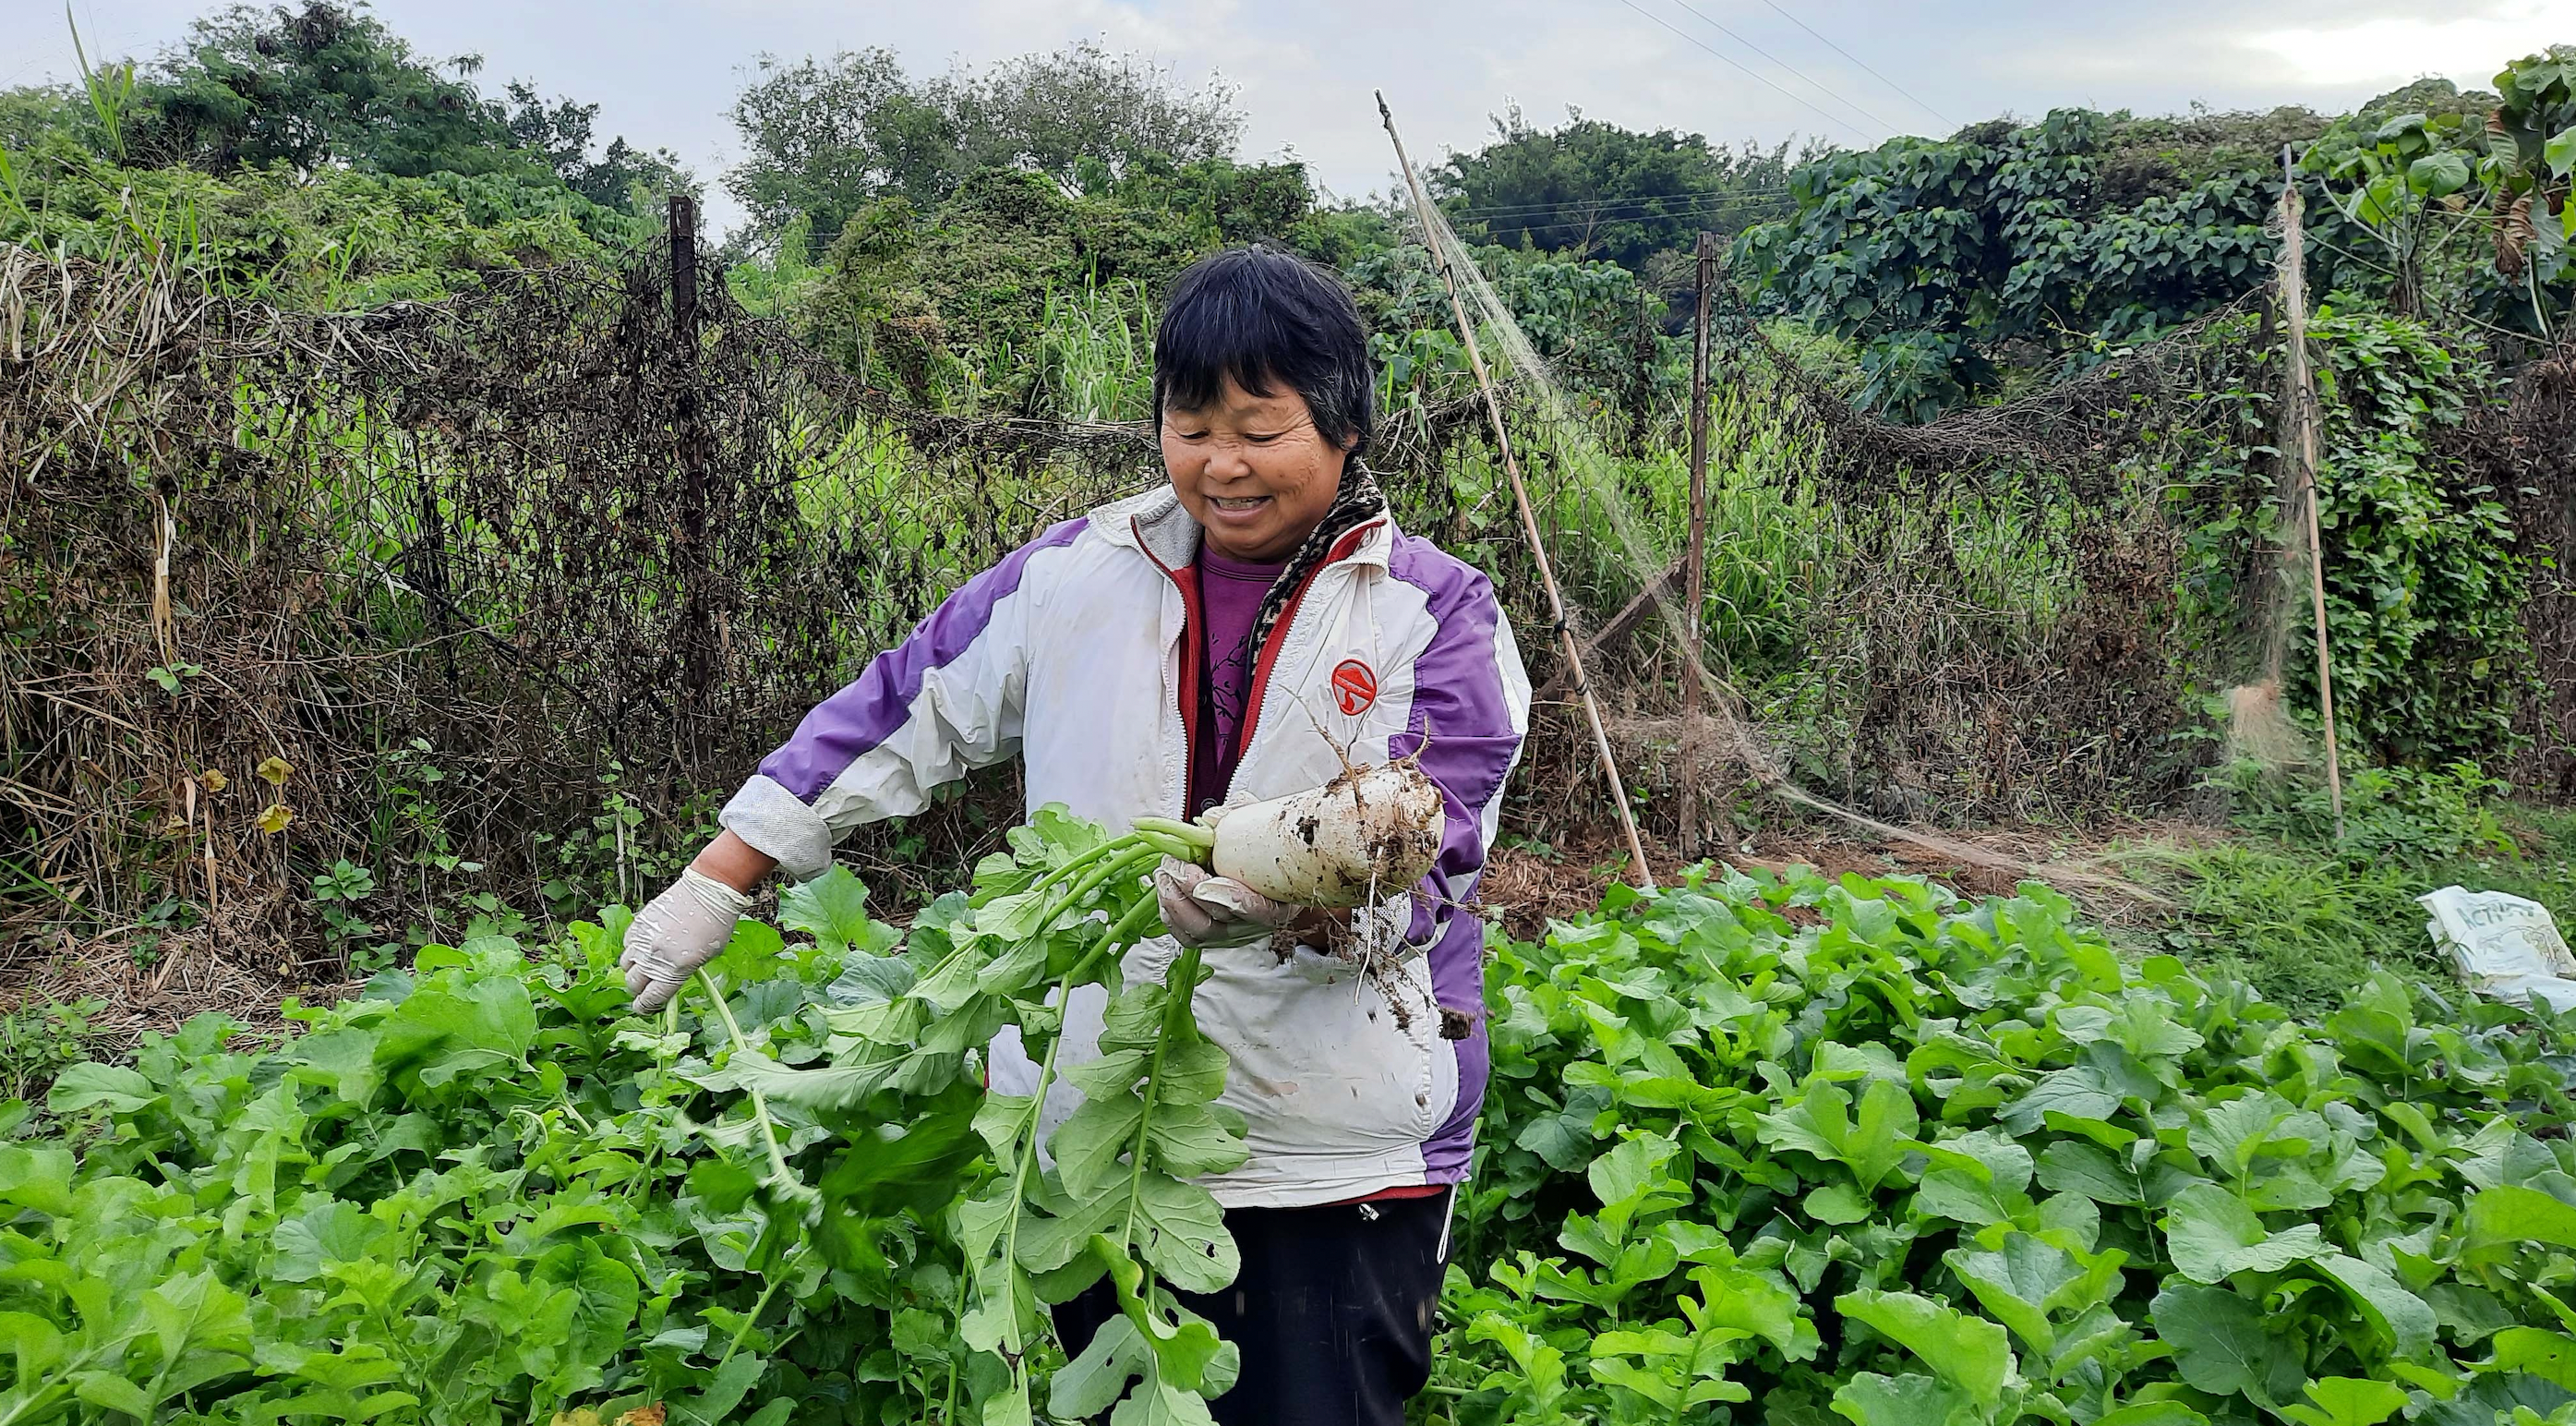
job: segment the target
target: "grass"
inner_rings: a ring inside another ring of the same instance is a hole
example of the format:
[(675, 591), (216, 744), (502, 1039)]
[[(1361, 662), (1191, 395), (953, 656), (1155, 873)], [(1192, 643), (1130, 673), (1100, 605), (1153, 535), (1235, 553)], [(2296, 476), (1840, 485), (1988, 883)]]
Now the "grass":
[(1142, 421), (1151, 414), (1152, 305), (1139, 284), (1129, 282), (1106, 288), (1088, 284), (1078, 292), (1049, 290), (1037, 343), (1037, 380), (1045, 394), (1044, 413), (1068, 421)]
[[(1709, 520), (1703, 617), (1711, 663), (1753, 686), (1807, 682), (1842, 655), (1855, 632), (1839, 610), (1895, 597), (1930, 598), (1948, 640), (2029, 652), (2056, 630), (2082, 588), (2074, 566), (2076, 508), (2035, 482), (2006, 480), (1946, 492), (1936, 501), (1900, 497), (1884, 508), (1845, 509), (1813, 483), (1824, 436), (1761, 391), (1717, 392), (1710, 418)], [(1679, 554), (1688, 528), (1688, 463), (1680, 445), (1621, 455), (1590, 431), (1559, 426), (1538, 425), (1524, 434), (1553, 555), (1571, 596), (1598, 615), (1617, 608)], [(1498, 480), (1472, 441), (1451, 477), (1472, 500), (1506, 511)], [(1765, 702), (1781, 702), (1791, 690), (1774, 686)]]
[(2563, 929), (2576, 927), (2576, 811), (2515, 806), (2489, 808), (2511, 835), (2512, 848), (2465, 846), (2443, 855), (2355, 854), (2276, 834), (2244, 834), (2213, 845), (2144, 844), (2123, 850), (2119, 858), (2129, 871), (2172, 895), (2177, 905), (2162, 924), (2130, 937), (2144, 951), (2165, 951), (2248, 979), (2278, 1003), (2308, 1014), (2335, 1009), (2378, 966), (2447, 991), (2458, 985), (2447, 959), (2436, 950), (2414, 898), (2448, 885), (2509, 892), (2546, 906)]

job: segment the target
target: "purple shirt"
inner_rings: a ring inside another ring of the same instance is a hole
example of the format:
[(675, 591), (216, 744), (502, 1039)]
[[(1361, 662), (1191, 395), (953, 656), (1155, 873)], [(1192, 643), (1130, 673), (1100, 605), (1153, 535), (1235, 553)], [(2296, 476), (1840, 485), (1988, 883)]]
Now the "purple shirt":
[(1285, 567), (1285, 563), (1253, 564), (1231, 559), (1203, 543), (1198, 560), (1202, 620), (1200, 653), (1205, 679), (1190, 799), (1192, 815), (1223, 802), (1239, 760), (1241, 728), (1247, 716), (1257, 654), (1251, 646), (1251, 635), (1262, 601)]

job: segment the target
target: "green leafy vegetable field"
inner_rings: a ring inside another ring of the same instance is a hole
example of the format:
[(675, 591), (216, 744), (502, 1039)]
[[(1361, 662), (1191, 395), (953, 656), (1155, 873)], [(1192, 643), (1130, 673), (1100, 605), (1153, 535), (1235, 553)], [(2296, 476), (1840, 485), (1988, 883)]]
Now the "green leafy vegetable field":
[[(40, 1112), (12, 1101), (0, 1154), (0, 1426), (56, 1421), (610, 1422), (629, 1412), (687, 1422), (1203, 1421), (1235, 1355), (1170, 1295), (1231, 1277), (1231, 1242), (1195, 1176), (1240, 1156), (1217, 1053), (1162, 984), (1117, 973), (1124, 948), (1154, 924), (1138, 841), (1047, 813), (901, 933), (866, 916), (864, 888), (842, 871), (787, 896), (778, 928), (748, 922), (707, 979), (662, 1016), (631, 1017), (616, 966), (622, 910), (546, 946), (471, 937), (331, 1008), (288, 1007), (305, 1031), (283, 1045), (236, 1048), (238, 1026), (208, 1015), (119, 1063), (65, 1069)], [(2500, 1006), (2438, 1003), (2388, 977), (2318, 1024), (2164, 958), (2128, 965), (2045, 888), (1973, 905), (1919, 881), (1748, 877), (1722, 871), (1651, 897), (1624, 891), (1535, 944), (1497, 941), (1487, 984), (1495, 1076), (1470, 1189), (1461, 1199), (1427, 1421), (2170, 1425), (2278, 1419), (2308, 1426), (2576, 1420), (2576, 1172), (2567, 1027)], [(1055, 991), (1094, 979), (1113, 988), (1108, 1056), (1068, 1075), (1090, 1102), (1039, 1150), (1033, 1101), (986, 1094), (978, 1047), (1008, 1024), (1050, 1065)], [(1074, 1364), (1049, 1342), (1042, 1307), (1107, 1278), (1126, 1313)]]
[(1649, 898), (1614, 887), (1599, 914), (1503, 953), (1489, 978), (1496, 1076), (1446, 1306), (1454, 1320), (1436, 1380), (1459, 1421), (1666, 1421), (1736, 1410), (1776, 1423), (1937, 1426), (2029, 1420), (2124, 1426), (2277, 1419), (2317, 1426), (2567, 1417), (2576, 1386), (2576, 1155), (2565, 1136), (2575, 1064), (2565, 1026), (2485, 1003), (2438, 1004), (2385, 973), (2322, 1023), (2306, 1023), (2168, 957), (2128, 965), (2044, 887), (1973, 906), (1921, 882), (1723, 877)]

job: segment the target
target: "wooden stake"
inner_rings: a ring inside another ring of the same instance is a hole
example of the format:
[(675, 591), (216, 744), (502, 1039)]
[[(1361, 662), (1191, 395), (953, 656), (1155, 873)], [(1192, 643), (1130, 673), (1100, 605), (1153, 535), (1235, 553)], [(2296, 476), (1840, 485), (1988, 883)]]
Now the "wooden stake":
[(1656, 886), (1593, 692), (1581, 666), (1581, 651), (1564, 605), (1507, 431), (1495, 386), (1483, 361), (1473, 325), (1466, 313), (1457, 278), (1438, 239), (1439, 226), (1403, 147), (1382, 91), (1376, 95), (1383, 121), (1396, 152), (1435, 264), (1443, 279), (1472, 372), (1479, 385), (1501, 457), (1549, 605), (1554, 631), (1571, 668), (1615, 811), (1630, 849), (1639, 886), (1650, 891)]
[(682, 597), (677, 634), (682, 673), (680, 716), (672, 724), (674, 751), (686, 761), (701, 747), (708, 693), (718, 678), (710, 632), (711, 556), (707, 536), (713, 442), (704, 418), (705, 405), (702, 393), (697, 210), (693, 196), (675, 192), (667, 200), (674, 353), (677, 379), (673, 416), (677, 460), (683, 477), (680, 508)]
[(1710, 296), (1715, 276), (1716, 256), (1715, 235), (1704, 231), (1698, 235), (1695, 321), (1689, 428), (1688, 536), (1683, 558), (1684, 607), (1687, 613), (1683, 751), (1684, 776), (1680, 800), (1680, 839), (1683, 858), (1694, 861), (1701, 855), (1699, 822), (1700, 728), (1704, 691), (1700, 677), (1704, 604), (1704, 563), (1707, 520), (1708, 406), (1708, 372), (1710, 352)]
[(2290, 145), (2282, 150), (2285, 187), (2281, 202), (2284, 222), (2284, 254), (2280, 281), (2291, 391), (2291, 416), (2295, 432), (2296, 488), (2301, 497), (2309, 547), (2309, 576), (2330, 795), (2338, 844), (2344, 840), (2345, 825), (2322, 564), (2322, 549), (2316, 474), (2319, 461), (2316, 392), (2307, 354), (2302, 207)]
[[(1683, 576), (1682, 565), (1678, 560), (1649, 579), (1615, 615), (1589, 632), (1578, 648), (1586, 664), (1597, 655), (1611, 649), (1646, 622), (1669, 597)], [(1533, 694), (1533, 703), (1561, 702), (1573, 683), (1571, 670), (1560, 670)]]
[(667, 199), (667, 235), (670, 251), (674, 335), (684, 353), (697, 335), (697, 216), (694, 198), (686, 193), (674, 193)]

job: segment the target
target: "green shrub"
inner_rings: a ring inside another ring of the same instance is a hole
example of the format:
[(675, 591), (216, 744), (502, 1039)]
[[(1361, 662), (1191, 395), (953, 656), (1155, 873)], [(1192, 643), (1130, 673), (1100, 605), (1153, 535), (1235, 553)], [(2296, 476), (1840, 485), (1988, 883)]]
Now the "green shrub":
[(2339, 844), (2332, 794), (2313, 768), (2278, 773), (2248, 759), (2227, 766), (2213, 781), (2230, 793), (2231, 820), (2243, 830), (2306, 848), (2329, 850), (2362, 865), (2390, 858), (2413, 865), (2482, 853), (2511, 855), (2516, 848), (2495, 814), (2493, 801), (2510, 788), (2466, 761), (2433, 770), (2364, 766), (2348, 774), (2343, 791), (2343, 833)]
[(470, 285), (486, 272), (572, 261), (604, 262), (657, 233), (661, 225), (589, 202), (549, 175), (437, 173), (417, 178), (333, 168), (305, 179), (282, 169), (239, 171), (219, 176), (188, 168), (119, 167), (57, 134), (46, 136), (32, 149), (0, 154), (0, 240), (86, 259), (143, 251), (162, 254), (221, 294), (301, 308), (344, 309), (443, 296)]
[(94, 997), (68, 1002), (51, 999), (29, 1002), (0, 1014), (0, 1098), (19, 1099), (43, 1088), (59, 1071), (88, 1060), (90, 1043), (96, 1032), (91, 1022), (107, 1005)]

